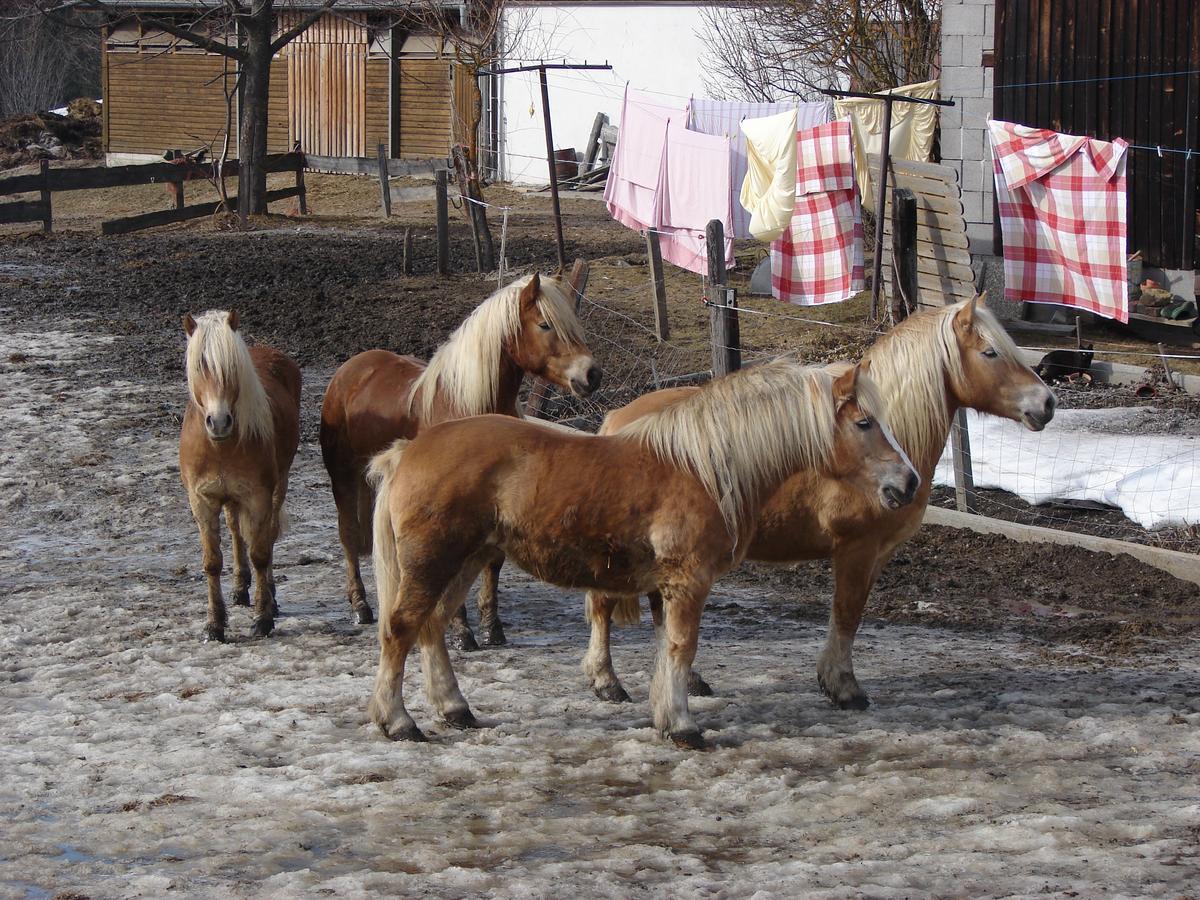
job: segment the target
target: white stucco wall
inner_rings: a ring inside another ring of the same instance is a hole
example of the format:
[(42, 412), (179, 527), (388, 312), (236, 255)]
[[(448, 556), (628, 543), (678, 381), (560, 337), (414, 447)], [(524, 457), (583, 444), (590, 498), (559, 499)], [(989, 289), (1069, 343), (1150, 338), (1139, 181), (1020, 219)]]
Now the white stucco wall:
[[(551, 61), (610, 63), (614, 71), (548, 71), (548, 78), (555, 149), (574, 147), (582, 153), (597, 112), (606, 112), (612, 125), (620, 125), (621, 101), (626, 83), (635, 88), (674, 95), (682, 107), (689, 96), (705, 96), (700, 63), (705, 50), (698, 36), (703, 23), (700, 10), (696, 6), (624, 3), (613, 6), (591, 2), (584, 5), (517, 7), (509, 14), (524, 32), (523, 46), (515, 55)], [(537, 72), (504, 75), (499, 97), (502, 113), (502, 178), (518, 183), (543, 184), (548, 181), (540, 90)]]

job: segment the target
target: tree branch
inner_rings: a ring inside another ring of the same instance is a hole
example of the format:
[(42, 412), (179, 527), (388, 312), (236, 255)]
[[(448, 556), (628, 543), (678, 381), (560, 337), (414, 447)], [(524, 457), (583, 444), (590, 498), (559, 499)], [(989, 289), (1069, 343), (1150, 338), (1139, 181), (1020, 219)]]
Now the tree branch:
[(270, 49), (272, 56), (297, 37), (306, 31), (337, 3), (337, 0), (325, 0), (321, 7), (305, 16), (297, 25), (282, 34), (271, 43)]
[(108, 18), (105, 24), (112, 24), (116, 17), (121, 18), (133, 17), (142, 24), (171, 35), (201, 48), (243, 62), (246, 56), (240, 49), (188, 28), (184, 28), (163, 20), (141, 15), (131, 10), (120, 11), (99, 0), (70, 0), (50, 9), (42, 9), (43, 14), (55, 21), (59, 20), (53, 13), (69, 9), (84, 10), (105, 14)]

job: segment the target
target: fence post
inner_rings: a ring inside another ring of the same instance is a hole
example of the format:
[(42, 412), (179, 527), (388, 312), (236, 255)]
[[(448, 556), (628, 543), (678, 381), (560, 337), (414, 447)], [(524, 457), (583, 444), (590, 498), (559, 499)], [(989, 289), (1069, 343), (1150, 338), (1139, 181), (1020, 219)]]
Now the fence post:
[(715, 219), (709, 222), (706, 228), (706, 241), (709, 281), (708, 301), (710, 305), (710, 324), (712, 344), (712, 369), (714, 378), (736, 371), (741, 367), (739, 322), (737, 317), (735, 293), (725, 288), (726, 276), (723, 224)]
[(892, 212), (893, 222), (892, 270), (893, 294), (892, 307), (894, 321), (899, 322), (918, 309), (919, 301), (917, 231), (917, 204), (915, 194), (908, 188), (896, 188), (893, 194)]
[(386, 144), (380, 142), (377, 149), (379, 176), (382, 208), (384, 217), (388, 218), (391, 214), (391, 201)]
[(669, 327), (664, 274), (659, 235), (652, 229), (647, 229), (646, 236), (647, 252), (653, 296), (656, 335), (659, 341), (666, 341), (669, 336)]
[(405, 275), (411, 275), (413, 271), (414, 241), (411, 228), (405, 228), (403, 235), (402, 266), (402, 273)]
[(437, 241), (437, 273), (442, 276), (449, 275), (448, 205), (448, 171), (443, 168), (438, 168), (435, 173), (436, 219)]
[(956, 413), (951, 429), (952, 462), (954, 475), (956, 506), (959, 511), (973, 513), (977, 510), (967, 418), (965, 408), (960, 408)]
[(296, 179), (295, 183), (298, 193), (298, 199), (299, 211), (301, 215), (307, 215), (307, 210), (306, 187), (304, 179), (304, 168), (306, 160), (301, 155), (295, 174)]
[(40, 197), (41, 201), (44, 205), (44, 216), (42, 220), (43, 231), (48, 233), (52, 231), (52, 223), (51, 192), (49, 186), (49, 160), (41, 160), (40, 165), (40, 172), (42, 180), (42, 186), (40, 192)]

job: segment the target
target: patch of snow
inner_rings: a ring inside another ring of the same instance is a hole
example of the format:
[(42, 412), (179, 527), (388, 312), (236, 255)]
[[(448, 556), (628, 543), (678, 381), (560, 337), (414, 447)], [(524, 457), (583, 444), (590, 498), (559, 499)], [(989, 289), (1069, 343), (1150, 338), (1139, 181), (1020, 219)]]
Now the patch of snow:
[[(1179, 435), (1111, 433), (1105, 430), (1130, 417), (1143, 415), (1142, 409), (1076, 410), (1060, 410), (1045, 430), (1034, 434), (1015, 422), (967, 411), (975, 486), (983, 488), (997, 488), (1016, 494), (1031, 505), (1056, 500), (1092, 501), (1119, 508), (1131, 520), (1148, 529), (1170, 526), (1200, 524), (1200, 443), (1195, 436)], [(951, 453), (948, 446), (933, 476), (936, 484), (953, 485)]]

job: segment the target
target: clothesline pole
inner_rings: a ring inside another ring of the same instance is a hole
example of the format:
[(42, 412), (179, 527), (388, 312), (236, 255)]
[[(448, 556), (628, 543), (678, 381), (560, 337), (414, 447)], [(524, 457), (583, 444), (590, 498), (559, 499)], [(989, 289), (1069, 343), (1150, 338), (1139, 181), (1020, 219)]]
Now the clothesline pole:
[(953, 101), (928, 99), (893, 93), (871, 93), (826, 89), (820, 92), (830, 97), (868, 99), (882, 101), (884, 105), (884, 118), (881, 142), (881, 156), (876, 201), (874, 253), (872, 265), (872, 289), (870, 315), (872, 321), (878, 320), (883, 244), (883, 224), (889, 159), (892, 106), (893, 102), (903, 102), (947, 107), (955, 105)]
[(892, 112), (892, 101), (890, 97), (884, 100), (884, 115), (883, 119), (880, 167), (876, 193), (875, 216), (874, 252), (872, 264), (872, 287), (870, 317), (872, 321), (879, 321), (879, 300), (881, 292), (882, 264), (882, 256), (884, 233), (885, 202), (887, 185), (887, 170), (889, 159)]
[(585, 59), (585, 63), (552, 63), (540, 62), (533, 65), (496, 69), (480, 70), (479, 75), (500, 75), (534, 71), (538, 71), (543, 109), (543, 117), (552, 204), (555, 224), (557, 252), (560, 271), (566, 271), (564, 240), (552, 130), (547, 74), (547, 69), (592, 70), (611, 70), (611, 64), (588, 64)]

